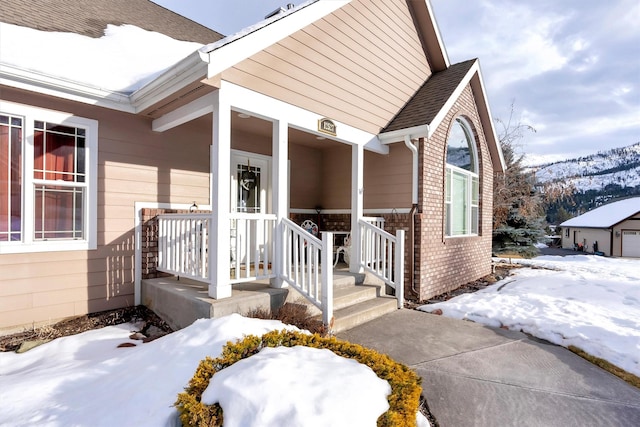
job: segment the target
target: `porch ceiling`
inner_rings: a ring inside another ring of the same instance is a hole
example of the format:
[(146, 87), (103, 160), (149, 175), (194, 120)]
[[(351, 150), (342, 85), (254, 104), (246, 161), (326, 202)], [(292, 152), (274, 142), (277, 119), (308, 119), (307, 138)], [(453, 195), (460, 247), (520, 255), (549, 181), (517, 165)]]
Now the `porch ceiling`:
[[(272, 122), (255, 117), (241, 118), (237, 112), (232, 112), (232, 131), (240, 131), (252, 134), (262, 138), (271, 138), (272, 132)], [(328, 139), (318, 139), (315, 135), (290, 127), (289, 130), (289, 142), (295, 144), (311, 147), (317, 149), (329, 148), (341, 143)]]
[[(255, 117), (239, 118), (237, 112), (232, 112), (231, 119), (232, 135), (237, 132), (253, 135), (262, 140), (270, 140), (272, 136), (272, 122)], [(301, 145), (321, 150), (343, 145), (342, 143), (328, 139), (319, 140), (315, 135), (290, 127), (289, 130), (289, 143), (294, 144)], [(199, 129), (211, 129), (212, 125), (212, 116), (209, 114), (194, 120), (196, 122)]]

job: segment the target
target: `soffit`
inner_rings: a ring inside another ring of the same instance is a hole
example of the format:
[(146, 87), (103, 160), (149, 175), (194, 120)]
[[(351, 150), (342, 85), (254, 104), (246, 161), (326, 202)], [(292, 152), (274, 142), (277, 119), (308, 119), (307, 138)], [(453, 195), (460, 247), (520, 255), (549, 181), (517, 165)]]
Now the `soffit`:
[[(232, 130), (253, 135), (262, 140), (270, 140), (272, 137), (272, 122), (254, 117), (244, 118), (240, 118), (236, 112), (232, 112), (231, 124)], [(316, 135), (312, 134), (293, 128), (289, 128), (288, 133), (289, 143), (308, 147), (316, 149), (324, 149), (332, 147), (341, 143), (327, 139), (318, 139)]]

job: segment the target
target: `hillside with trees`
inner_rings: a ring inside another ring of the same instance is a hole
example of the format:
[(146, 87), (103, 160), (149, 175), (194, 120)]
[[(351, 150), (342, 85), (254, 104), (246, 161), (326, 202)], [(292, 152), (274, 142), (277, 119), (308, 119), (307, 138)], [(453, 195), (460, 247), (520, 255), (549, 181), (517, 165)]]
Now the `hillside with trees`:
[(538, 191), (550, 193), (562, 193), (562, 197), (550, 198), (544, 206), (547, 221), (551, 224), (558, 224), (568, 219), (607, 203), (617, 200), (640, 195), (640, 142), (629, 146), (602, 151), (595, 154), (533, 167), (529, 169), (534, 174)]

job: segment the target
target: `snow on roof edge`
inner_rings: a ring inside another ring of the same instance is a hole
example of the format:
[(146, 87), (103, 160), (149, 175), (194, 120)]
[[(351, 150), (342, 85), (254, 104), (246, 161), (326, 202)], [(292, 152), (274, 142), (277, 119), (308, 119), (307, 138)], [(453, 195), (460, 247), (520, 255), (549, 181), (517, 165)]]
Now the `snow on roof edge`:
[(561, 227), (574, 227), (597, 228), (609, 228), (630, 217), (640, 213), (640, 197), (634, 197), (625, 199), (601, 206), (584, 214), (568, 220), (560, 224)]

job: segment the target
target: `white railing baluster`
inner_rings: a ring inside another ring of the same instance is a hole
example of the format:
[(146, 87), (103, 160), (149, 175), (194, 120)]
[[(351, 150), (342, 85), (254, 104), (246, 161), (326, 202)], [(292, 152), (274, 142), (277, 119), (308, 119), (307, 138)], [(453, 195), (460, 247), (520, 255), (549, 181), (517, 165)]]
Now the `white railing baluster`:
[[(273, 215), (238, 213), (232, 213), (230, 227), (232, 231), (228, 249), (232, 258), (230, 276), (230, 284), (269, 278), (273, 278), (275, 269), (272, 264), (283, 257), (282, 280), (297, 288), (300, 292), (323, 311), (323, 320), (328, 322), (333, 317), (332, 304), (332, 279), (333, 233), (324, 233), (322, 241), (287, 219), (283, 220), (283, 253), (276, 254), (273, 240), (277, 218)], [(158, 216), (158, 263), (157, 270), (184, 277), (205, 282), (209, 281), (208, 251), (218, 249), (215, 242), (209, 241), (210, 214), (167, 214)], [(362, 246), (373, 256), (380, 256), (372, 246), (376, 243), (365, 237), (368, 241)], [(325, 235), (329, 236), (330, 240), (325, 241)], [(361, 235), (366, 236), (372, 234), (368, 232)]]
[(382, 280), (388, 285), (394, 289), (398, 303), (398, 308), (402, 308), (404, 301), (404, 230), (398, 230), (395, 237), (377, 226), (385, 224), (383, 218), (373, 218), (365, 217), (359, 223), (363, 250), (361, 266), (366, 270)]
[(333, 246), (333, 233), (328, 232), (323, 234), (322, 239), (322, 265), (327, 266), (322, 270), (321, 283), (322, 290), (321, 297), (321, 305), (323, 320), (323, 324), (329, 328), (333, 322), (333, 270), (332, 266)]
[(282, 279), (296, 289), (312, 303), (323, 311), (323, 320), (328, 327), (329, 321), (333, 316), (333, 291), (332, 287), (333, 269), (332, 257), (333, 253), (333, 233), (323, 233), (323, 240), (320, 240), (288, 219), (283, 219), (283, 227), (286, 252), (283, 257), (286, 261)]
[[(209, 247), (210, 214), (166, 214), (158, 216), (158, 263), (157, 270), (184, 277), (205, 282), (209, 282), (208, 250), (217, 250)], [(228, 247), (231, 255), (235, 252), (235, 258), (230, 266), (235, 269), (234, 274), (230, 274), (231, 283), (245, 282), (254, 280), (272, 278), (274, 274), (268, 269), (273, 255), (273, 243), (271, 242), (276, 221), (275, 215), (250, 214), (242, 214), (232, 214), (232, 230), (235, 222), (235, 235), (229, 243)], [(244, 270), (245, 274), (240, 273)]]

